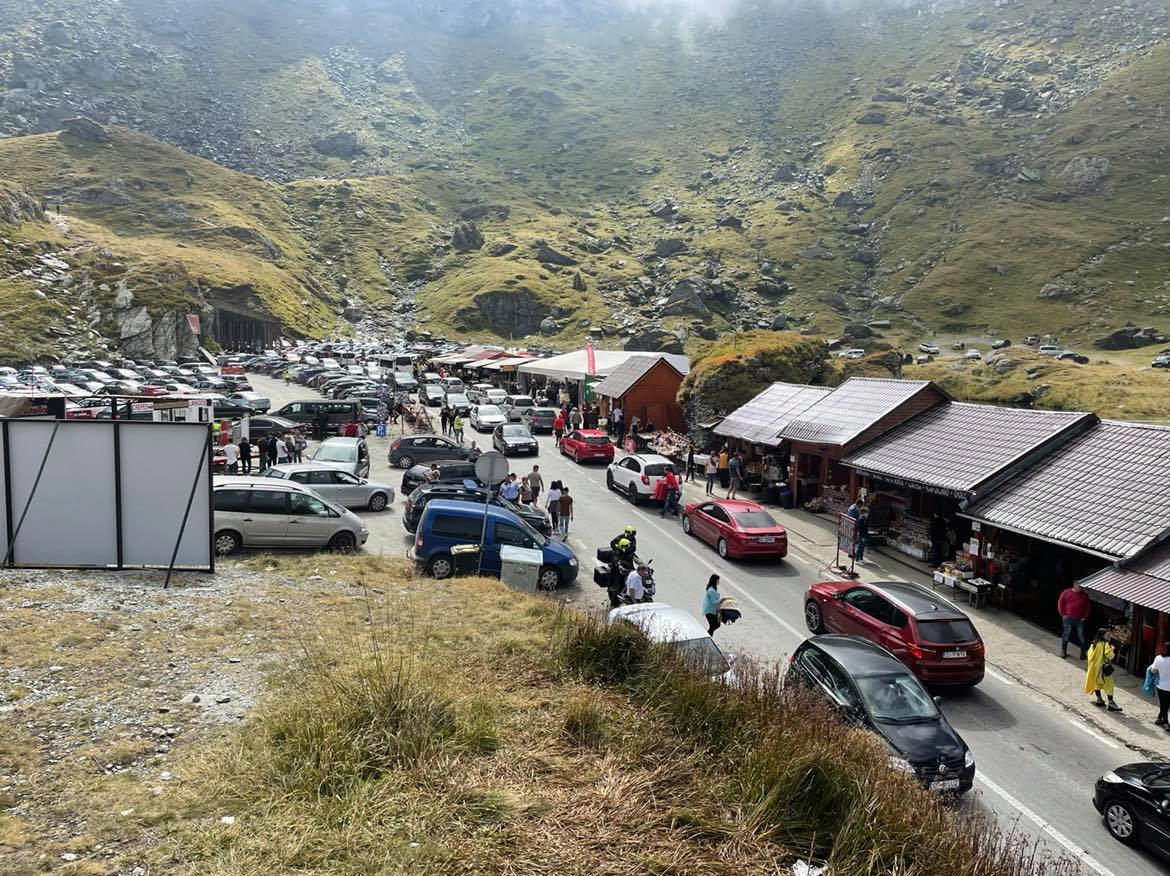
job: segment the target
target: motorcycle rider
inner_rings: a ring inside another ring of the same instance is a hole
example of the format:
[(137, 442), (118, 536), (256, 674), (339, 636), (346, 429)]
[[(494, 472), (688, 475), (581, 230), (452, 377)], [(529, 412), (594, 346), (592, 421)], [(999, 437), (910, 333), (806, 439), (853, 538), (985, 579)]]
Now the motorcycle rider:
[[(631, 525), (625, 527), (624, 531), (611, 540), (610, 545), (615, 554), (629, 559), (628, 565), (633, 566), (633, 559), (637, 552), (636, 533), (636, 528)], [(624, 549), (618, 546), (624, 540), (628, 543), (628, 547)]]

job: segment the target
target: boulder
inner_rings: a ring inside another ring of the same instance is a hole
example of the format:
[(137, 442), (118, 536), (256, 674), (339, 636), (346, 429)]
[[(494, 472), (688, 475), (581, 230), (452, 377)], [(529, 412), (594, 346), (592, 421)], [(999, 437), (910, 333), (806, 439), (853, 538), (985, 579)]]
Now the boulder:
[(833, 201), (833, 206), (839, 207), (850, 208), (856, 206), (857, 200), (852, 191), (843, 191), (836, 196)]
[(581, 292), (587, 291), (587, 285), (580, 272), (576, 272), (573, 278), (572, 285), (574, 290)]
[(696, 315), (702, 317), (710, 316), (710, 312), (705, 303), (698, 287), (692, 281), (682, 281), (676, 285), (667, 300), (665, 305), (660, 309), (660, 314), (666, 316), (673, 316)]
[(743, 228), (743, 220), (739, 217), (732, 215), (725, 215), (717, 218), (715, 223), (719, 226), (728, 228), (739, 229)]
[(1100, 349), (1111, 350), (1133, 349), (1166, 342), (1167, 338), (1155, 328), (1138, 328), (1131, 325), (1116, 331), (1105, 337), (1094, 341), (1094, 346)]
[(517, 249), (517, 245), (506, 241), (499, 241), (488, 248), (488, 254), (495, 257), (500, 257), (509, 254)]
[(451, 244), (454, 249), (461, 252), (481, 249), (484, 244), (484, 236), (473, 222), (468, 221), (455, 226), (451, 235)]
[(961, 316), (970, 310), (970, 306), (965, 303), (957, 303), (947, 307), (942, 310), (942, 314), (944, 317), (955, 318)]
[(676, 211), (675, 205), (668, 199), (664, 199), (651, 204), (648, 210), (649, 214), (657, 218), (667, 219), (673, 216)]
[(798, 170), (797, 165), (791, 162), (787, 162), (780, 165), (773, 173), (773, 180), (777, 182), (791, 182), (797, 180)]
[(659, 328), (645, 328), (634, 333), (624, 342), (623, 349), (630, 351), (639, 351), (673, 353), (683, 354), (683, 346), (678, 337), (672, 333)]
[(546, 317), (540, 322), (539, 329), (542, 335), (551, 335), (560, 331), (560, 327), (556, 320), (550, 317)]
[(1009, 86), (1001, 95), (1001, 105), (1005, 110), (1022, 111), (1027, 111), (1035, 109), (1037, 105), (1036, 95), (1018, 86)]
[(754, 291), (758, 294), (771, 298), (778, 298), (789, 294), (793, 291), (792, 287), (784, 277), (773, 277), (766, 279), (762, 279), (755, 284)]
[(902, 94), (883, 87), (878, 87), (871, 97), (871, 101), (876, 102), (897, 102), (901, 103), (906, 101), (906, 97)]
[(870, 111), (857, 118), (857, 123), (864, 125), (884, 125), (886, 122), (886, 113), (878, 111)]
[(352, 158), (364, 152), (359, 142), (356, 134), (352, 131), (338, 131), (318, 138), (312, 141), (313, 148), (322, 154), (334, 157), (345, 158)]
[(1060, 282), (1052, 282), (1043, 285), (1038, 293), (1038, 298), (1046, 300), (1069, 300), (1074, 296), (1075, 290), (1070, 285)]
[(843, 335), (850, 337), (856, 340), (861, 340), (873, 337), (875, 333), (869, 326), (859, 323), (853, 323), (845, 326), (842, 331)]
[(514, 290), (496, 290), (474, 296), (475, 312), (469, 312), (470, 308), (461, 309), (457, 315), (465, 320), (476, 316), (492, 330), (503, 336), (520, 336), (535, 333), (548, 314), (544, 305), (536, 295), (527, 289)]
[(851, 252), (849, 256), (850, 260), (858, 262), (870, 267), (879, 261), (879, 255), (875, 249), (868, 247), (859, 247)]
[(667, 258), (687, 251), (687, 244), (682, 238), (665, 238), (660, 239), (656, 242), (654, 251), (657, 256), (661, 258)]
[(1045, 59), (1041, 59), (1029, 62), (1025, 66), (1025, 70), (1030, 74), (1041, 74), (1049, 72), (1052, 63)]
[(62, 47), (67, 47), (72, 46), (74, 42), (74, 38), (68, 25), (64, 21), (58, 20), (48, 25), (44, 32), (44, 40), (51, 45)]
[(536, 257), (537, 261), (547, 264), (562, 266), (574, 266), (578, 264), (577, 260), (554, 249), (543, 243), (537, 245)]
[(1068, 189), (1077, 194), (1088, 194), (1098, 190), (1110, 167), (1110, 163), (1108, 159), (1102, 156), (1076, 156), (1068, 162), (1060, 172), (1060, 176), (1068, 182)]
[(484, 204), (471, 206), (461, 211), (460, 218), (466, 221), (475, 221), (494, 214), (498, 219), (508, 219), (510, 216), (510, 208), (504, 205)]
[(833, 292), (823, 291), (816, 294), (816, 299), (821, 302), (828, 305), (839, 311), (846, 311), (850, 308), (848, 302), (844, 295), (838, 292)]
[(832, 260), (836, 258), (835, 253), (819, 243), (802, 248), (799, 252), (800, 257), (805, 259)]
[(778, 314), (772, 318), (769, 324), (769, 329), (775, 331), (782, 331), (787, 329), (789, 319), (786, 314)]
[(99, 143), (111, 143), (111, 137), (107, 129), (89, 117), (79, 116), (63, 120), (61, 124), (64, 131), (86, 142)]

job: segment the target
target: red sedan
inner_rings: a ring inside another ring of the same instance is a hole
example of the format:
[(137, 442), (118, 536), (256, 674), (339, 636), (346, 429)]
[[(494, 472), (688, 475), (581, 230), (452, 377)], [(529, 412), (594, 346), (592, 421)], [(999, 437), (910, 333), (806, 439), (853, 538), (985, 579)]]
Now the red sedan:
[(915, 584), (899, 582), (865, 583), (859, 581), (829, 580), (812, 585), (806, 593), (805, 616), (807, 627), (814, 633), (832, 632), (856, 635), (884, 647), (905, 664), (925, 684), (975, 685), (983, 680), (985, 658), (984, 645), (973, 624), (962, 611), (930, 590)]
[(683, 530), (715, 546), (720, 556), (726, 558), (772, 557), (783, 558), (787, 552), (787, 533), (760, 504), (748, 500), (731, 499), (727, 500), (710, 500), (688, 504), (684, 509)]
[(561, 453), (570, 457), (577, 463), (596, 460), (612, 462), (614, 457), (614, 446), (608, 434), (602, 430), (590, 429), (579, 429), (571, 431), (563, 437), (560, 446)]

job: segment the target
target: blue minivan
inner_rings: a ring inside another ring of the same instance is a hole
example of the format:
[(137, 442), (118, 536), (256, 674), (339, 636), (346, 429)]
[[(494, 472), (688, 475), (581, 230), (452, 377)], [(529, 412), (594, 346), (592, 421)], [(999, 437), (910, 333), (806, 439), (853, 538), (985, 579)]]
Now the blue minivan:
[[(479, 545), (484, 521), (484, 505), (448, 500), (434, 500), (427, 504), (417, 528), (414, 548), (410, 556), (436, 578), (450, 577), (456, 569), (451, 550), (456, 545)], [(484, 543), (483, 571), (497, 576), (501, 570), (500, 547), (506, 545), (539, 550), (543, 553), (544, 563), (540, 571), (539, 585), (542, 589), (551, 590), (574, 581), (578, 573), (578, 561), (569, 546), (542, 535), (509, 510), (489, 505)]]

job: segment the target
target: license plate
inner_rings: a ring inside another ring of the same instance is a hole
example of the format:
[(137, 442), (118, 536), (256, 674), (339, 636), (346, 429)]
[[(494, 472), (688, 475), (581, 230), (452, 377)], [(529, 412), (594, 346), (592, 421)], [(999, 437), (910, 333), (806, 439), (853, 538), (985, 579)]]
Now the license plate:
[(930, 783), (928, 787), (932, 790), (958, 790), (960, 782), (957, 778), (955, 779), (938, 780)]
[(967, 651), (963, 650), (952, 651), (944, 652), (943, 657), (945, 659), (954, 659), (967, 657)]
[(761, 537), (757, 539), (761, 543), (766, 543), (770, 544), (775, 542), (775, 537), (767, 536), (769, 537)]

